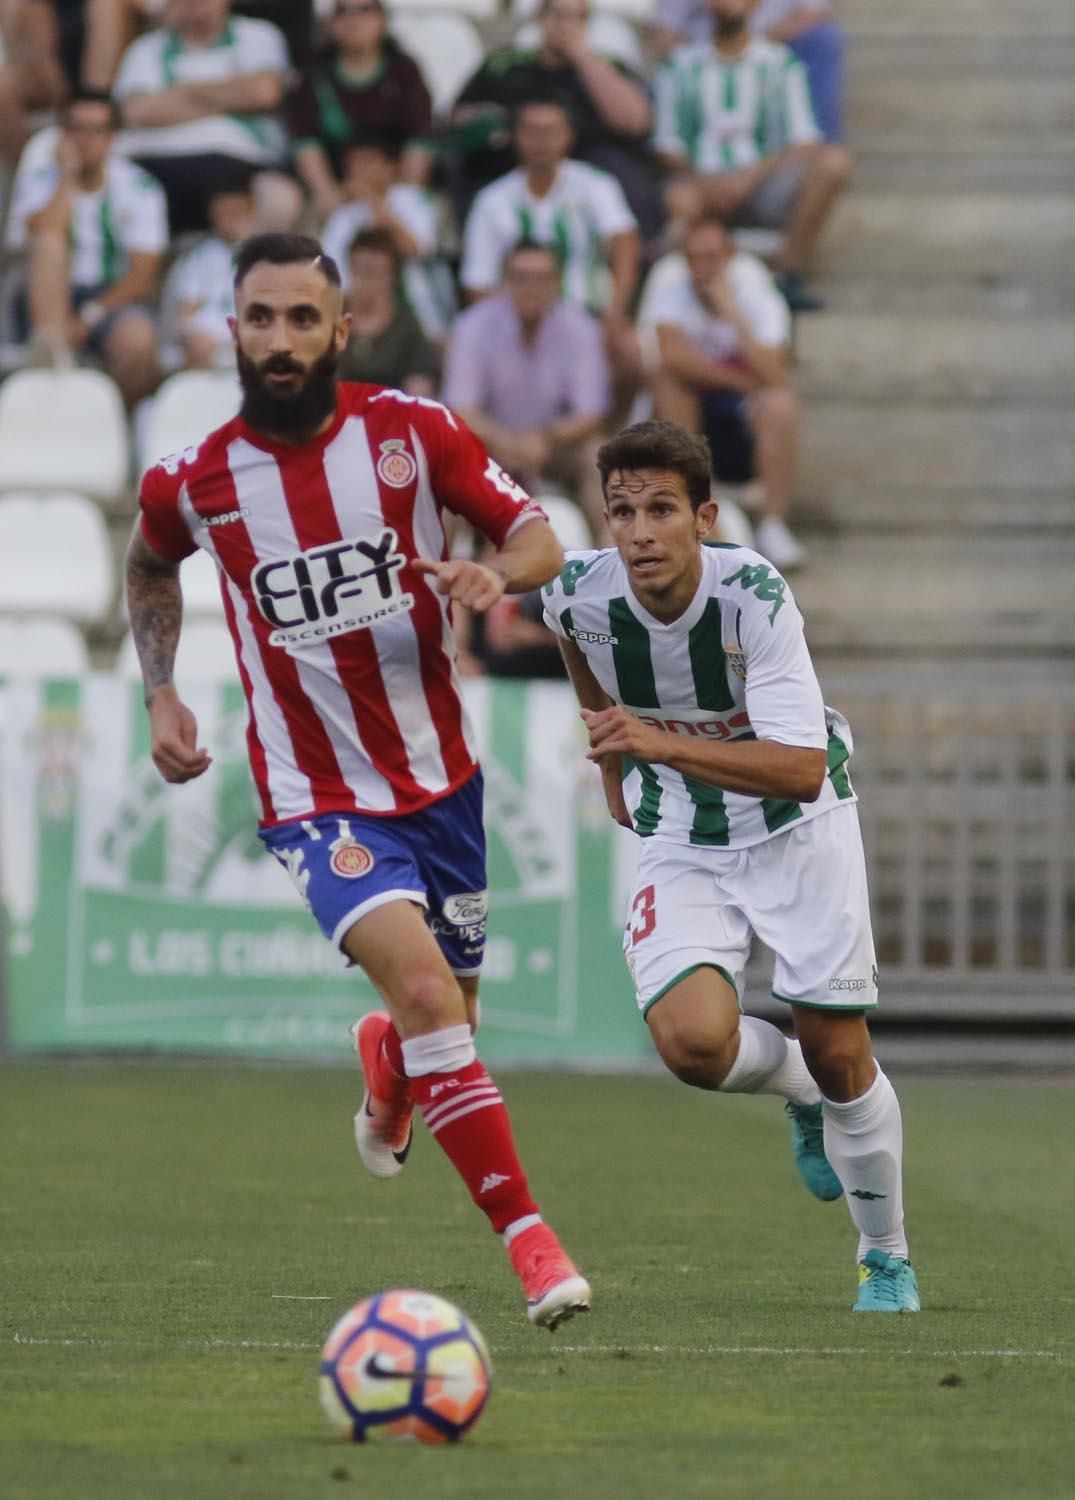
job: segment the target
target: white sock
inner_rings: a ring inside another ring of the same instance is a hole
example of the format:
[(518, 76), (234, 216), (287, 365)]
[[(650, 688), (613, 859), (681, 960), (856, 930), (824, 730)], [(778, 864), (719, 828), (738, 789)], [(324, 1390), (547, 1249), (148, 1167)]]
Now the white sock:
[(777, 1094), (796, 1103), (809, 1104), (819, 1102), (820, 1093), (803, 1060), (799, 1043), (788, 1039), (773, 1025), (757, 1018), (741, 1015), (739, 1025), (739, 1049), (735, 1060), (720, 1087), (721, 1092)]
[(859, 1261), (873, 1247), (904, 1258), (908, 1253), (904, 1226), (902, 1172), (902, 1120), (897, 1095), (881, 1069), (866, 1094), (846, 1104), (823, 1099), (824, 1143), (826, 1156), (844, 1188), (851, 1217), (860, 1234), (857, 1257)]

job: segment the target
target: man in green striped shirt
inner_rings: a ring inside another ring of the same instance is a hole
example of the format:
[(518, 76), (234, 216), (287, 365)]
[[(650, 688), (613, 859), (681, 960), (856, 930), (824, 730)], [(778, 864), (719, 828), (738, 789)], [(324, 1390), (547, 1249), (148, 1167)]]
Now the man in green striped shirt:
[(805, 69), (786, 46), (751, 35), (748, 19), (758, 0), (709, 0), (714, 19), (714, 41), (680, 47), (656, 75), (654, 147), (667, 169), (677, 174), (666, 193), (673, 233), (704, 211), (717, 213), (725, 223), (759, 225), (783, 230), (783, 243), (774, 260), (793, 310), (811, 310), (821, 304), (806, 291), (803, 279), (819, 234), (849, 176), (852, 158), (844, 146), (825, 144), (813, 115)]
[[(751, 548), (702, 544), (717, 518), (705, 441), (672, 424), (654, 421), (627, 428), (600, 450), (598, 462), (613, 548), (569, 554), (560, 576), (546, 587), (546, 621), (558, 635), (613, 818), (642, 839), (623, 943), (640, 1007), (662, 1060), (681, 1081), (704, 1089), (777, 1095), (786, 1101), (799, 1171), (814, 1196), (831, 1201), (845, 1193), (858, 1237), (859, 1290), (856, 1311), (918, 1311), (919, 1301), (903, 1224), (902, 1130), (897, 1096), (873, 1057), (865, 1013), (877, 1004), (877, 980), (863, 851), (847, 764), (852, 744), (846, 720), (824, 705), (805, 642), (801, 617), (784, 579)], [(796, 1041), (765, 1021), (739, 1014), (742, 978), (754, 935), (774, 951), (773, 997), (790, 1004)]]

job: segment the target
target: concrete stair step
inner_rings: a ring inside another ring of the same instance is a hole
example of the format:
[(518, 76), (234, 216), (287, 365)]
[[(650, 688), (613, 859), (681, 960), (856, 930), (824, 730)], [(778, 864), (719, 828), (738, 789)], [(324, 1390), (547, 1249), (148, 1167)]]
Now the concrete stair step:
[(848, 77), (847, 118), (852, 138), (857, 130), (917, 126), (942, 131), (988, 130), (995, 133), (1011, 129), (1046, 133), (1070, 128), (1075, 112), (1070, 76), (1066, 69), (1056, 76), (1034, 69), (1022, 75), (982, 70), (947, 73), (937, 70), (852, 68)]
[(917, 402), (1035, 400), (1047, 406), (1069, 404), (1075, 396), (1075, 318), (1009, 317), (898, 317), (830, 312), (798, 320), (796, 328), (797, 380), (807, 398), (840, 397)]
[[(1014, 199), (1049, 191), (1075, 195), (1075, 130), (1063, 138), (1072, 144), (1071, 154), (1035, 153), (969, 150), (917, 151), (890, 141), (875, 147), (855, 147), (855, 191), (870, 193), (899, 192), (954, 195), (985, 192), (1006, 194)], [(1013, 211), (1018, 211), (1018, 202), (1013, 202)]]
[(1017, 197), (999, 192), (970, 192), (956, 196), (943, 193), (884, 192), (852, 192), (838, 203), (820, 246), (819, 267), (832, 274), (861, 270), (902, 274), (1040, 277), (1067, 270), (1075, 252), (1075, 193), (1028, 192)]
[(965, 489), (899, 488), (885, 484), (883, 477), (866, 487), (833, 486), (822, 492), (804, 491), (796, 502), (795, 523), (805, 525), (814, 533), (872, 537), (946, 534), (975, 539), (988, 535), (1007, 537), (1014, 533), (1037, 537), (1042, 547), (1050, 547), (1057, 533), (1062, 544), (1075, 528), (1075, 478), (1069, 488), (1041, 489), (1023, 485), (1011, 490), (972, 487)]
[(828, 653), (919, 651), (960, 655), (1067, 650), (1075, 633), (1075, 598), (1070, 583), (1075, 560), (1075, 534), (1044, 549), (1037, 539), (1025, 537), (976, 538), (971, 548), (963, 536), (843, 537), (811, 539), (810, 563), (792, 579), (795, 596), (804, 613), (811, 645)]
[[(1067, 316), (1075, 305), (1075, 267), (1059, 266), (1052, 274), (1047, 266), (1037, 276), (1020, 268), (1004, 274), (986, 273), (971, 275), (955, 270), (902, 274), (896, 268), (883, 273), (865, 265), (829, 276), (821, 267), (811, 282), (826, 301), (824, 317), (836, 314), (887, 315), (894, 318), (959, 317), (1032, 317)], [(812, 319), (802, 316), (796, 320), (796, 338)]]
[(856, 0), (849, 22), (856, 35), (901, 36), (911, 34), (962, 37), (1075, 36), (1075, 11), (1068, 0), (1021, 0), (1017, 5), (1002, 0), (946, 0), (943, 5), (934, 0), (903, 0), (896, 6), (889, 0)]
[(928, 407), (907, 402), (867, 403), (842, 400), (812, 403), (805, 433), (801, 478), (802, 492), (823, 495), (842, 488), (862, 490), (874, 485), (944, 491), (950, 488), (1016, 491), (1023, 483), (1041, 490), (1070, 490), (1075, 469), (1075, 426), (1067, 409), (1016, 408)]

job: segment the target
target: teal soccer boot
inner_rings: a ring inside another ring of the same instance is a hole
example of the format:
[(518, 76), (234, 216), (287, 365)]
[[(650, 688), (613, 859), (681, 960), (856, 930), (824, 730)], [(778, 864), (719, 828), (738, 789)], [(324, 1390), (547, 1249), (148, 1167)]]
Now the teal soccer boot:
[(805, 1185), (814, 1196), (823, 1201), (835, 1201), (842, 1195), (843, 1189), (824, 1152), (822, 1113), (822, 1104), (802, 1105), (789, 1101), (785, 1105), (785, 1112), (793, 1123), (792, 1141), (795, 1165)]
[(859, 1264), (859, 1291), (852, 1310), (858, 1312), (919, 1312), (921, 1308), (915, 1273), (908, 1259), (891, 1255), (879, 1249), (870, 1249)]

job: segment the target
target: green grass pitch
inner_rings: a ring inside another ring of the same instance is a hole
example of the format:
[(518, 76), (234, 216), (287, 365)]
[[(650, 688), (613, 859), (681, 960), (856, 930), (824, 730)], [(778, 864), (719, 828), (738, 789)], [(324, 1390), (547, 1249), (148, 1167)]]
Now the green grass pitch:
[[(357, 1080), (346, 1070), (153, 1063), (10, 1066), (0, 1071), (0, 1488), (4, 1500), (317, 1500), (321, 1497), (630, 1500), (720, 1496), (758, 1500), (1009, 1500), (1075, 1496), (1075, 1172), (1072, 1167), (1073, 1089), (1059, 1085), (900, 1079), (907, 1138), (908, 1216), (925, 1309), (919, 1317), (852, 1317), (854, 1240), (844, 1205), (819, 1205), (798, 1185), (778, 1100), (703, 1096), (664, 1078), (504, 1073), (501, 1080), (537, 1196), (594, 1284), (594, 1310), (552, 1335), (529, 1328), (505, 1256), (423, 1130), (402, 1177), (380, 1184), (363, 1176), (349, 1136)], [(458, 1448), (357, 1447), (334, 1440), (316, 1403), (316, 1354), (331, 1322), (361, 1295), (393, 1285), (419, 1285), (459, 1301), (487, 1334), (496, 1367), (493, 1397), (474, 1435)]]

